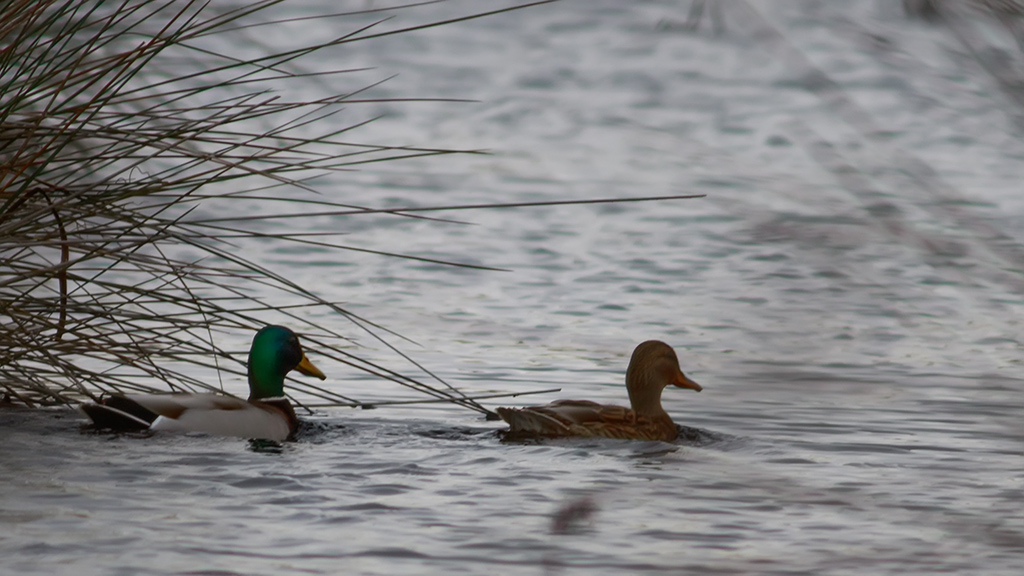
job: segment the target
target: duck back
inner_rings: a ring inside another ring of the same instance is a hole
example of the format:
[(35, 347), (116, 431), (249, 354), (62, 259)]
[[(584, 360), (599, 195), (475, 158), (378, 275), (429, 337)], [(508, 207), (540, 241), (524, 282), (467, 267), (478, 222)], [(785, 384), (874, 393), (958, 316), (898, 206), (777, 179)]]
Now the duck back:
[(514, 437), (560, 437), (575, 436), (626, 439), (671, 441), (676, 438), (677, 430), (669, 417), (649, 417), (641, 415), (630, 409), (615, 405), (605, 405), (583, 400), (559, 400), (546, 405), (521, 408), (497, 408), (498, 415), (510, 425), (509, 433)]
[(283, 441), (289, 437), (294, 430), (297, 420), (293, 409), (286, 399), (251, 402), (231, 397), (214, 394), (149, 394), (147, 395), (112, 396), (100, 404), (84, 405), (82, 409), (98, 428), (128, 431), (149, 429), (154, 430), (186, 432), (201, 432), (215, 435)]

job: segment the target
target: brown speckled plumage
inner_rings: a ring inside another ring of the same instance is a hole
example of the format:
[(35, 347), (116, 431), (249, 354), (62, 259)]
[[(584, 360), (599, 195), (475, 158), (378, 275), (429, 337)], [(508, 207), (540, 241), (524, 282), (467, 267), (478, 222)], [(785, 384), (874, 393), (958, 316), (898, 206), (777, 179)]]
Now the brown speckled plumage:
[(613, 405), (605, 405), (583, 400), (559, 400), (546, 405), (520, 408), (498, 408), (497, 412), (510, 426), (509, 432), (516, 436), (562, 437), (569, 436), (591, 437), (595, 436), (624, 439), (673, 441), (677, 435), (677, 427), (661, 405), (661, 391), (669, 385), (701, 391), (701, 386), (688, 378), (681, 372), (676, 354), (672, 348), (663, 342), (653, 340), (640, 343), (633, 352), (626, 375), (626, 383), (632, 408)]

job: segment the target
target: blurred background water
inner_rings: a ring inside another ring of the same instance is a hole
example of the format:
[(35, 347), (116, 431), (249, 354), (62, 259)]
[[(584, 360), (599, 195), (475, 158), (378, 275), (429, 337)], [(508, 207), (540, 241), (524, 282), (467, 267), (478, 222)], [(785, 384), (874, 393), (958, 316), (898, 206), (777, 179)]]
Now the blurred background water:
[[(350, 45), (336, 55), (348, 68), (368, 67), (363, 85), (398, 74), (367, 96), (463, 98), (471, 103), (379, 103), (352, 113), (383, 117), (357, 131), (361, 139), (383, 144), (488, 149), (491, 154), (377, 164), (318, 183), (364, 205), (405, 206), (706, 193), (707, 198), (655, 203), (438, 213), (473, 225), (371, 216), (322, 218), (317, 230), (345, 231), (352, 246), (509, 269), (492, 273), (364, 254), (251, 245), (259, 260), (417, 343), (393, 342), (453, 385), (478, 393), (562, 388), (562, 392), (502, 401), (539, 404), (561, 396), (626, 403), (622, 380), (629, 352), (641, 340), (657, 338), (676, 346), (686, 372), (706, 387), (702, 394), (667, 390), (664, 405), (677, 422), (706, 431), (704, 440), (658, 443), (582, 440), (507, 445), (474, 413), (448, 406), (320, 411), (307, 418), (300, 439), (277, 450), (255, 450), (245, 441), (198, 436), (115, 436), (82, 430), (77, 412), (5, 409), (0, 412), (0, 569), (9, 574), (689, 574), (1018, 574), (1024, 555), (1024, 463), (1020, 325), (1024, 291), (1024, 254), (1020, 78), (1024, 60), (1012, 36), (996, 21), (974, 15), (954, 24), (908, 18), (897, 1), (722, 1), (722, 30), (705, 21), (696, 32), (685, 28), (688, 1), (563, 1), (503, 15)], [(403, 390), (327, 363), (331, 389), (363, 398), (403, 398)], [(260, 29), (253, 41), (272, 43), (340, 33), (321, 23), (298, 20), (285, 30)], [(419, 7), (433, 20), (464, 15), (470, 2)], [(382, 345), (364, 336), (360, 354), (394, 363)], [(335, 6), (285, 3), (281, 13), (299, 15)], [(343, 330), (346, 320), (323, 312), (316, 322)], [(291, 88), (315, 96), (316, 82)]]

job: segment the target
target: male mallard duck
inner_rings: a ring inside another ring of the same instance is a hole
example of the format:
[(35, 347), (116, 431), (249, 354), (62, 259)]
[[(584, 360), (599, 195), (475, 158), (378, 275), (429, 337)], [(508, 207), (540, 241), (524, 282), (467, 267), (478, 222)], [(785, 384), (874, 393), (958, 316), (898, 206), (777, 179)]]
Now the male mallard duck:
[(247, 401), (217, 394), (169, 394), (117, 395), (106, 398), (102, 403), (82, 405), (82, 409), (97, 427), (119, 430), (162, 430), (209, 433), (217, 435), (283, 441), (295, 431), (298, 421), (293, 408), (284, 395), (283, 385), (286, 374), (294, 368), (303, 374), (325, 379), (325, 375), (306, 359), (296, 335), (288, 328), (273, 325), (262, 328), (254, 337), (248, 357), (248, 376), (250, 395)]
[(682, 373), (676, 354), (670, 346), (662, 342), (651, 340), (638, 345), (632, 355), (626, 374), (626, 384), (632, 409), (614, 405), (604, 405), (582, 400), (559, 400), (546, 405), (521, 408), (498, 408), (496, 413), (511, 426), (509, 432), (515, 435), (557, 437), (571, 436), (602, 437), (625, 439), (673, 441), (677, 436), (677, 428), (660, 403), (662, 390), (669, 385), (701, 391), (702, 387)]

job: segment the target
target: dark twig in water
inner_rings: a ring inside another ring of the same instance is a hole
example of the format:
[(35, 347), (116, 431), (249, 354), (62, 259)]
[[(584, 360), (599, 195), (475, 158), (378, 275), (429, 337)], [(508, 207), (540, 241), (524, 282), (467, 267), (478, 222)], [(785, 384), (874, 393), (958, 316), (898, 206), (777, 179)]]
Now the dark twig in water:
[(583, 524), (590, 521), (593, 516), (599, 509), (596, 502), (592, 496), (576, 498), (562, 505), (552, 516), (551, 529), (552, 534), (575, 534), (581, 530)]
[[(373, 409), (380, 406), (411, 405), (441, 403), (450, 403), (453, 401), (447, 397), (442, 399), (426, 400), (412, 400), (390, 401), (345, 403), (317, 404), (307, 404), (306, 406), (310, 408), (349, 407), (354, 407), (366, 409)], [(537, 390), (522, 392), (511, 392), (480, 395), (464, 396), (465, 400), (479, 401), (478, 400), (531, 395), (559, 392), (562, 388), (555, 388), (551, 389)]]

